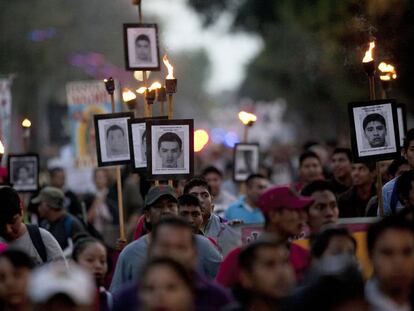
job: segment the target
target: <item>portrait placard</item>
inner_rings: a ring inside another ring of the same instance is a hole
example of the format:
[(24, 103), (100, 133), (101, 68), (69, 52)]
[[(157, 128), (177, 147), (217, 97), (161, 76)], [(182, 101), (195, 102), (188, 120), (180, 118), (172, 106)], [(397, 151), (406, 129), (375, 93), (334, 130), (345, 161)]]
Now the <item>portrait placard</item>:
[(96, 139), (98, 166), (109, 166), (129, 163), (131, 159), (128, 136), (128, 120), (133, 118), (133, 112), (122, 112), (120, 113), (104, 114), (94, 115), (94, 122), (96, 137)]
[(400, 154), (400, 144), (396, 104), (394, 100), (376, 100), (364, 102), (355, 102), (348, 105), (351, 135), (351, 144), (355, 161), (379, 161), (393, 159)]
[(234, 165), (233, 176), (234, 181), (239, 182), (244, 182), (250, 174), (258, 173), (259, 167), (259, 145), (251, 143), (237, 143), (234, 148), (234, 154), (233, 161)]
[(405, 135), (406, 137), (407, 127), (407, 118), (406, 105), (402, 103), (399, 103), (396, 105), (397, 107), (398, 124), (400, 143), (400, 147), (403, 147), (404, 141)]
[(149, 178), (161, 180), (190, 178), (193, 174), (194, 166), (194, 128), (192, 119), (186, 119), (184, 120), (150, 120), (146, 121), (148, 173)]
[(123, 25), (124, 33), (124, 45), (126, 69), (133, 71), (141, 70), (158, 71), (160, 70), (159, 48), (158, 41), (158, 32), (156, 24), (132, 24), (128, 23)]
[(167, 116), (157, 116), (159, 117), (144, 118), (132, 119), (128, 120), (129, 138), (129, 143), (131, 158), (131, 167), (134, 171), (138, 171), (147, 170), (147, 158), (146, 125), (146, 120), (153, 120), (157, 119), (162, 120), (167, 120)]
[(18, 154), (14, 155), (8, 155), (8, 162), (9, 182), (14, 189), (19, 192), (36, 192), (39, 188), (39, 158), (37, 154)]

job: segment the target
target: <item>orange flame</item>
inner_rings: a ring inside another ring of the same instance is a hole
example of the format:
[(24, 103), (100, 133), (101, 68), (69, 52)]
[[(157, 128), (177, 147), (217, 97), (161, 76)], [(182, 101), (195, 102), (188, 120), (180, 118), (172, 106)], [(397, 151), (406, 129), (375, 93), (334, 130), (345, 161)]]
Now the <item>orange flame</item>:
[(129, 89), (125, 88), (123, 92), (122, 93), (122, 97), (124, 102), (126, 102), (136, 99), (136, 95)]
[(203, 129), (197, 129), (194, 133), (194, 152), (200, 152), (206, 146), (209, 141), (209, 135), (207, 131)]
[(21, 126), (25, 128), (29, 128), (31, 127), (31, 123), (29, 119), (27, 119), (27, 118), (23, 120), (21, 125), (23, 125)]
[(381, 62), (378, 67), (378, 69), (385, 75), (381, 75), (380, 78), (381, 80), (386, 81), (393, 79), (395, 80), (397, 78), (397, 74), (394, 66), (390, 64), (384, 63), (386, 62)]
[(144, 94), (147, 89), (146, 87), (141, 87), (135, 91), (140, 94)]
[(153, 83), (152, 84), (149, 88), (149, 91), (152, 91), (160, 88), (163, 86), (157, 81)]
[(241, 121), (244, 125), (248, 125), (256, 121), (257, 119), (256, 115), (244, 111), (240, 111), (242, 112), (239, 112), (238, 116)]
[(166, 79), (175, 79), (174, 76), (174, 69), (172, 65), (170, 63), (168, 59), (167, 55), (164, 55), (163, 57), (163, 61), (168, 70), (168, 76), (167, 74)]
[(3, 143), (0, 141), (0, 154), (4, 154), (5, 150)]
[(367, 63), (373, 61), (373, 50), (375, 47), (375, 41), (371, 41), (369, 45), (369, 49), (365, 52), (365, 55), (362, 61), (363, 63)]

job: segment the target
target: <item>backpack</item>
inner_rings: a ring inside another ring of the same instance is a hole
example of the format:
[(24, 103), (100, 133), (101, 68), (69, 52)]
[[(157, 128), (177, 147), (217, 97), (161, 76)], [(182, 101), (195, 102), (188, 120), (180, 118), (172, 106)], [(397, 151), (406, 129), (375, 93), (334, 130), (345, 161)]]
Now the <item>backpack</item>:
[(26, 225), (31, 241), (35, 248), (43, 262), (44, 263), (48, 262), (47, 261), (47, 253), (45, 245), (41, 236), (40, 230), (38, 226), (33, 224), (28, 224)]

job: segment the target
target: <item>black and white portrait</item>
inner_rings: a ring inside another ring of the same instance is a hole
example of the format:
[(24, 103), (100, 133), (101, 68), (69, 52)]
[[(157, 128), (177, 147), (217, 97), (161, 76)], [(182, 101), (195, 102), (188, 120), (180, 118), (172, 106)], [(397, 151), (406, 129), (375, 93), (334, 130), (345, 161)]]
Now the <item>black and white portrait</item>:
[(10, 183), (16, 191), (25, 192), (35, 191), (38, 190), (38, 169), (39, 165), (38, 160), (38, 156), (34, 154), (26, 154), (22, 155), (10, 155), (8, 159), (9, 181)]
[(128, 136), (128, 120), (132, 118), (133, 114), (129, 112), (125, 113), (121, 113), (97, 115), (94, 116), (96, 138), (98, 165), (103, 166), (120, 164), (124, 164), (130, 161), (130, 153)]
[(353, 150), (357, 158), (376, 157), (384, 159), (389, 155), (395, 154), (398, 150), (400, 146), (396, 108), (395, 103), (381, 100), (362, 103), (354, 103), (350, 104), (350, 113)]
[(151, 175), (168, 175), (170, 180), (172, 175), (188, 175), (192, 173), (193, 168), (193, 120), (156, 120), (147, 122), (147, 129), (150, 133), (147, 133), (147, 153), (149, 149), (151, 149), (150, 164), (150, 171)]
[(257, 173), (259, 168), (259, 144), (251, 144), (241, 143), (235, 145), (234, 152), (234, 180), (240, 182), (245, 181), (250, 174)]
[(126, 62), (126, 66), (127, 70), (159, 70), (160, 67), (157, 28), (157, 24), (124, 24), (124, 42)]

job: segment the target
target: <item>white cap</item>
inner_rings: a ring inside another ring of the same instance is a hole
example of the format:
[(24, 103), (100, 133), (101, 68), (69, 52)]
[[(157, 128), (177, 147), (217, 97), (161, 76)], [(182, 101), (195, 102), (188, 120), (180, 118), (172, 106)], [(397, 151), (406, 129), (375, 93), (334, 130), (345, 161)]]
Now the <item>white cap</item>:
[(46, 303), (51, 298), (57, 294), (64, 294), (73, 300), (75, 304), (82, 305), (89, 305), (93, 303), (95, 296), (96, 289), (91, 275), (81, 267), (74, 263), (70, 265), (69, 270), (65, 262), (53, 262), (42, 266), (34, 270), (29, 280), (28, 289), (28, 295), (33, 303)]

